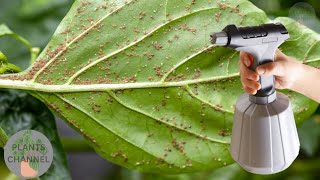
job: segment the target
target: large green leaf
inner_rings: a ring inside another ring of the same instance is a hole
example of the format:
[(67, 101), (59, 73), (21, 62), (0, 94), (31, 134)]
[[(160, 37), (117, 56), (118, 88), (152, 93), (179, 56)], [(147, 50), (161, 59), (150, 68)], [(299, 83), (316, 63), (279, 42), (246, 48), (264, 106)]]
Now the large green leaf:
[[(245, 0), (227, 2), (212, 0), (183, 0), (179, 1), (169, 0), (122, 0), (112, 1), (96, 0), (84, 1), (77, 0), (58, 28), (47, 47), (31, 67), (21, 74), (0, 76), (0, 87), (32, 90), (32, 94), (41, 100), (67, 122), (85, 136), (100, 155), (109, 160), (120, 165), (146, 172), (167, 173), (189, 172), (216, 168), (230, 164), (232, 160), (229, 154), (230, 131), (233, 119), (234, 105), (238, 96), (243, 93), (238, 74), (238, 53), (222, 47), (211, 47), (208, 37), (211, 32), (220, 30), (228, 24), (244, 25), (255, 25), (270, 22), (264, 12)], [(313, 66), (319, 66), (319, 35), (287, 18), (281, 18), (274, 20), (284, 23), (291, 35), (291, 39), (280, 47), (285, 53)], [(304, 96), (291, 92), (286, 92), (290, 97), (297, 122), (301, 122), (313, 113), (318, 104)]]

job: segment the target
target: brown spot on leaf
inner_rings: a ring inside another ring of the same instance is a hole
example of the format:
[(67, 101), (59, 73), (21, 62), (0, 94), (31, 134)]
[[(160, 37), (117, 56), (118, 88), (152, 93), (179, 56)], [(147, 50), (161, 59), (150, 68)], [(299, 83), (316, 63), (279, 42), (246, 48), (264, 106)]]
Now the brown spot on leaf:
[(224, 137), (232, 135), (231, 134), (231, 132), (227, 129), (223, 129), (218, 132), (219, 135)]
[(159, 50), (163, 48), (163, 46), (159, 43), (157, 41), (153, 43), (154, 48), (157, 50)]
[(215, 14), (215, 19), (218, 23), (220, 20), (220, 18), (222, 13), (220, 12), (216, 13)]
[(161, 70), (161, 66), (157, 66), (155, 67), (154, 68), (155, 72), (156, 70), (156, 75), (161, 78), (162, 76), (163, 78), (163, 74)]

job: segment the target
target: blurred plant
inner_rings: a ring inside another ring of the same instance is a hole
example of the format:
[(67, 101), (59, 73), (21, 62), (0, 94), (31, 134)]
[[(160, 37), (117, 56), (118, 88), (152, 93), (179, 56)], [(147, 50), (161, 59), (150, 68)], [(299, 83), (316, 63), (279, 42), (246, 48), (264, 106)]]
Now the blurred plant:
[[(43, 49), (49, 40), (57, 26), (68, 10), (73, 2), (73, 0), (61, 0), (57, 1), (53, 0), (16, 0), (12, 1), (1, 1), (0, 10), (0, 23), (6, 23), (18, 33), (15, 33), (4, 24), (0, 25), (0, 47), (1, 51), (0, 56), (1, 62), (0, 73), (11, 72), (19, 72), (23, 69), (27, 68), (35, 59), (40, 51), (40, 48)], [(69, 179), (71, 178), (67, 168), (66, 156), (63, 150), (55, 128), (55, 122), (53, 116), (43, 103), (22, 91), (16, 90), (0, 90), (0, 100), (1, 104), (0, 111), (0, 127), (5, 127), (5, 131), (0, 128), (1, 142), (3, 148), (6, 141), (6, 136), (27, 128), (38, 130), (46, 135), (52, 142), (55, 154), (53, 163), (47, 174), (42, 176), (41, 179)], [(0, 163), (0, 179), (13, 179), (18, 178), (9, 172), (3, 160)], [(27, 40), (22, 37), (27, 37)], [(10, 58), (10, 64), (8, 60)]]
[(291, 18), (295, 19), (298, 22), (319, 32), (319, 20), (318, 20), (314, 9), (310, 4), (302, 2), (294, 4), (291, 8), (290, 8), (288, 16)]
[[(73, 0), (10, 0), (1, 1), (0, 10), (0, 24), (4, 23), (14, 31), (22, 37), (27, 37), (29, 44), (24, 47), (17, 41), (9, 37), (4, 37), (0, 39), (0, 48), (3, 53), (7, 55), (8, 59), (10, 59), (12, 63), (22, 68), (22, 69), (26, 69), (30, 64), (29, 57), (28, 58), (31, 47), (30, 44), (34, 47), (44, 48), (61, 20), (69, 10)], [(37, 49), (32, 50), (37, 52)]]
[[(7, 176), (12, 177), (14, 176), (9, 173), (1, 173), (2, 172), (7, 172), (6, 167), (3, 163), (3, 153), (2, 149), (7, 141), (7, 137), (9, 137), (19, 131), (23, 130), (30, 129), (38, 131), (42, 133), (48, 138), (52, 145), (54, 154), (52, 164), (47, 173), (41, 176), (39, 179), (53, 180), (57, 179), (71, 179), (67, 165), (66, 156), (61, 144), (56, 127), (55, 122), (54, 116), (46, 106), (42, 102), (30, 95), (25, 92), (18, 90), (6, 90), (0, 89), (0, 136), (0, 152), (1, 156), (0, 163), (0, 179), (6, 179)], [(30, 143), (33, 141), (30, 136), (26, 136), (20, 140), (19, 144), (26, 142)], [(20, 151), (15, 154), (20, 157), (29, 154), (25, 151)], [(38, 163), (31, 163), (30, 166), (36, 169)], [(44, 150), (41, 154), (42, 153), (46, 153)]]
[(294, 19), (304, 25), (314, 30), (319, 33), (320, 31), (320, 22), (318, 18), (319, 16), (320, 18), (320, 4), (318, 0), (303, 0), (305, 1), (297, 0), (276, 0), (272, 1), (258, 0), (249, 0), (259, 7), (267, 12), (270, 18), (272, 18), (280, 16), (287, 16)]

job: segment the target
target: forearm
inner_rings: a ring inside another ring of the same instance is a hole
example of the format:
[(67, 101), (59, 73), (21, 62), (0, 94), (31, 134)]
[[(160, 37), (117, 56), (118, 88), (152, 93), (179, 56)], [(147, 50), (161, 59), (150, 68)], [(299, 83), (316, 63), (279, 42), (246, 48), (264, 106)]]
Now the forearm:
[(293, 84), (290, 88), (292, 90), (302, 94), (320, 103), (320, 69), (315, 68), (307, 65), (301, 64), (302, 73), (299, 76), (299, 77)]

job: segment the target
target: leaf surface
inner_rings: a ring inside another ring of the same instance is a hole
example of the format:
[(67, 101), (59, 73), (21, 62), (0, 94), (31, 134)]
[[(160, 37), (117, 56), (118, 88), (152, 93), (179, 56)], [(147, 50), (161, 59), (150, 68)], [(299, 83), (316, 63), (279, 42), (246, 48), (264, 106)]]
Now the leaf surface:
[(6, 134), (2, 128), (0, 126), (0, 148), (4, 148), (5, 145), (8, 140), (8, 138)]
[[(232, 23), (240, 26), (255, 25), (270, 22), (264, 12), (245, 0), (227, 2), (200, 0), (167, 1), (159, 0), (106, 1), (100, 0), (81, 1), (77, 0), (63, 20), (46, 48), (32, 66), (23, 73), (1, 76), (0, 84), (5, 87), (33, 90), (32, 94), (41, 100), (68, 123), (84, 135), (99, 154), (108, 160), (126, 167), (146, 172), (157, 172), (174, 173), (198, 171), (217, 168), (233, 162), (229, 154), (229, 146), (234, 107), (237, 97), (243, 93), (238, 73), (238, 52), (221, 47), (212, 47), (209, 41), (210, 32), (220, 31), (227, 25)], [(287, 18), (280, 18), (275, 20), (284, 23), (291, 35), (291, 39), (280, 47), (285, 53), (313, 66), (319, 66), (319, 35)], [(297, 122), (301, 122), (313, 113), (318, 104), (302, 95), (284, 91), (289, 95)]]

